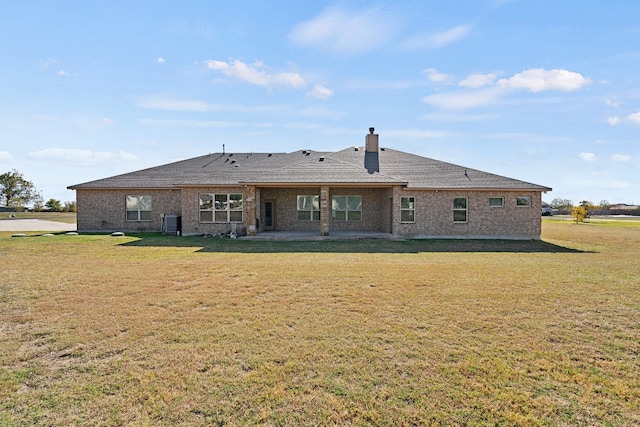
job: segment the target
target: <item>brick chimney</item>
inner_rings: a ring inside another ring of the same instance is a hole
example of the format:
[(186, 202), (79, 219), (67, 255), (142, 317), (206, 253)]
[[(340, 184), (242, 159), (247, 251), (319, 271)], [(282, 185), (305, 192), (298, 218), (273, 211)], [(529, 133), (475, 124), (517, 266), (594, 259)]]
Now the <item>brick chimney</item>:
[(378, 134), (374, 134), (375, 128), (371, 127), (370, 126), (369, 131), (370, 133), (366, 135), (365, 150), (367, 152), (378, 152), (379, 146), (378, 138)]
[(379, 171), (379, 149), (378, 134), (374, 134), (375, 129), (370, 126), (369, 131), (370, 133), (366, 135), (365, 147), (364, 166), (368, 173), (372, 174)]

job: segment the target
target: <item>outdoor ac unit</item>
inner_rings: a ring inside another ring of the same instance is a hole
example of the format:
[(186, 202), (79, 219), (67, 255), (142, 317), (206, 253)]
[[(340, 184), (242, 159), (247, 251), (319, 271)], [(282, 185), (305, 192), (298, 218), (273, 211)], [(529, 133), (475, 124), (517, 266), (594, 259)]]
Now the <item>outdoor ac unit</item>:
[(179, 235), (181, 231), (181, 215), (165, 215), (163, 222), (163, 233), (169, 233)]

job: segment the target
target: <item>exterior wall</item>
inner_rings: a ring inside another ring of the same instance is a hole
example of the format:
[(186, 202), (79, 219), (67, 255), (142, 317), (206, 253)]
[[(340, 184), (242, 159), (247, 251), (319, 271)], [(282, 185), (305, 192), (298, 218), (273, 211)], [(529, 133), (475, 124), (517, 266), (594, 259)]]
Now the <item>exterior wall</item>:
[[(392, 189), (378, 188), (349, 188), (335, 187), (329, 189), (329, 201), (332, 195), (361, 195), (363, 204), (362, 221), (330, 221), (329, 231), (366, 231), (389, 232), (399, 236), (410, 237), (488, 238), (539, 239), (541, 232), (541, 193), (533, 191), (441, 191), (413, 190), (396, 187)], [(199, 223), (199, 193), (243, 193), (243, 187), (204, 187), (160, 190), (112, 190), (78, 189), (76, 195), (78, 210), (77, 222), (79, 231), (161, 231), (163, 214), (181, 215), (183, 234), (224, 234), (232, 231), (233, 223)], [(297, 221), (296, 195), (320, 194), (320, 187), (302, 187), (298, 188), (260, 188), (255, 190), (255, 216), (261, 218), (264, 200), (275, 200), (275, 231), (320, 231), (320, 221)], [(126, 221), (126, 195), (150, 195), (152, 199), (152, 221)], [(415, 197), (415, 223), (400, 223), (400, 197)], [(453, 197), (468, 197), (467, 223), (453, 223)], [(247, 234), (247, 205), (251, 202), (245, 201), (242, 222), (235, 225), (238, 235)], [(531, 206), (526, 207), (516, 206), (516, 197), (531, 196)], [(504, 197), (504, 207), (489, 207), (489, 197)], [(258, 223), (260, 231), (264, 231), (262, 220)]]
[[(162, 215), (181, 215), (181, 190), (113, 190), (79, 189), (76, 192), (77, 211), (77, 227), (79, 231), (103, 231), (107, 232), (118, 231), (162, 231)], [(126, 221), (126, 195), (150, 195), (152, 199), (152, 221)]]
[[(337, 221), (330, 219), (329, 226), (329, 232), (334, 231), (370, 231), (391, 232), (391, 201), (392, 193), (391, 189), (367, 188), (359, 188), (331, 187), (329, 191), (329, 203), (333, 195), (361, 195), (363, 207), (361, 221)], [(300, 188), (263, 188), (259, 190), (261, 201), (270, 200), (275, 200), (275, 231), (320, 231), (320, 221), (298, 221), (297, 216), (297, 195), (321, 195), (320, 187), (302, 187)], [(260, 231), (264, 231), (262, 226), (263, 220), (260, 220)], [(262, 205), (258, 211), (262, 212), (264, 207)], [(329, 207), (329, 217), (332, 211)]]
[(199, 220), (200, 216), (199, 209), (199, 195), (202, 193), (219, 193), (223, 194), (236, 193), (243, 193), (243, 187), (199, 187), (197, 188), (182, 188), (182, 232), (184, 235), (205, 234), (229, 234), (233, 229), (235, 224), (235, 228), (238, 235), (245, 235), (247, 231), (246, 223), (247, 219), (247, 203), (243, 203), (243, 223), (233, 223), (228, 222), (220, 223), (201, 223)]
[[(297, 195), (320, 195), (320, 187), (302, 187), (300, 188), (261, 188), (261, 201), (270, 200), (275, 200), (275, 231), (316, 231), (320, 234), (320, 221), (297, 221)], [(261, 219), (260, 223), (262, 229), (263, 220)], [(263, 211), (264, 206), (261, 206), (261, 211)]]
[[(541, 229), (541, 193), (533, 191), (425, 191), (402, 189), (398, 187), (394, 191), (394, 216), (393, 233), (400, 236), (415, 237), (483, 238), (534, 239), (540, 239)], [(400, 223), (400, 197), (415, 197), (415, 223)], [(453, 197), (467, 197), (467, 223), (453, 223)], [(504, 207), (489, 207), (489, 197), (504, 197)], [(531, 196), (531, 206), (516, 206), (516, 197)]]

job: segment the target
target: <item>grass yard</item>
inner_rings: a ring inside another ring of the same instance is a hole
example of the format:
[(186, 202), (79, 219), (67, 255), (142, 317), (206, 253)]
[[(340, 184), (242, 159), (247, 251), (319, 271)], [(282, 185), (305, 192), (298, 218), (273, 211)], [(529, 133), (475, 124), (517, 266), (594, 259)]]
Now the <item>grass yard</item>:
[(543, 220), (543, 242), (443, 241), (263, 242), (149, 235), (118, 237), (94, 235), (12, 238), (10, 233), (0, 234), (0, 425), (429, 425), (630, 425), (640, 425), (640, 223), (631, 221), (611, 226), (597, 222), (577, 225), (568, 221)]

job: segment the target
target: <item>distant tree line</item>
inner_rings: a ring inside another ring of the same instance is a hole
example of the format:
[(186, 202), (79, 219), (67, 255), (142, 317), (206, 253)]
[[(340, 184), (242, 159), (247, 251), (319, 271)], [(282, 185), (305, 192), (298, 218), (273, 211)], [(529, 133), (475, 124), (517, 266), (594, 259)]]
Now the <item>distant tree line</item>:
[(572, 200), (557, 198), (552, 200), (549, 204), (558, 214), (571, 214), (576, 222), (581, 222), (593, 215), (629, 215), (640, 216), (640, 209), (612, 209), (612, 204), (605, 200), (603, 200), (596, 204), (586, 200), (581, 201), (575, 206)]
[(75, 201), (67, 202), (62, 203), (58, 200), (52, 198), (45, 203), (40, 193), (36, 190), (35, 185), (16, 170), (11, 171), (0, 174), (0, 206), (16, 210), (25, 210), (28, 205), (32, 204), (34, 211), (67, 212), (76, 212), (76, 205)]

